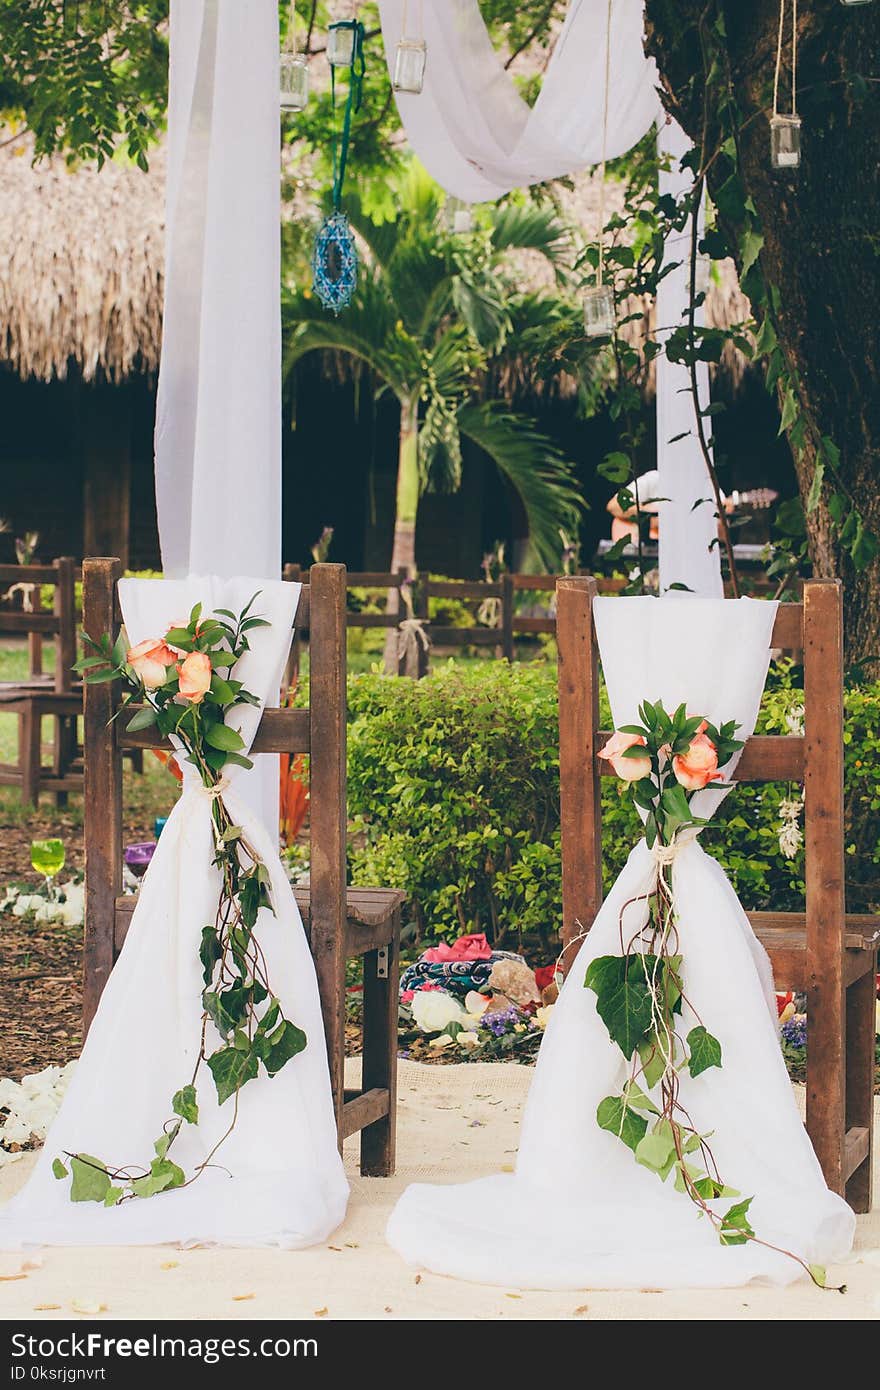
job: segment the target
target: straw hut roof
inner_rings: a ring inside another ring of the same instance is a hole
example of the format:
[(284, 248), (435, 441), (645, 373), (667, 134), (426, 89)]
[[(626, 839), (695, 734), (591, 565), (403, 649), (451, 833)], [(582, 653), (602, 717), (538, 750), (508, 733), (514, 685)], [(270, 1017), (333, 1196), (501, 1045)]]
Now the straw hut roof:
[(118, 383), (135, 372), (152, 374), (158, 369), (163, 295), (164, 226), (164, 151), (154, 150), (148, 175), (132, 166), (108, 161), (101, 170), (87, 164), (69, 170), (63, 159), (53, 158), (32, 167), (30, 142), (24, 137), (0, 152), (0, 358), (22, 376), (42, 380), (65, 379), (73, 363), (86, 381), (100, 377)]
[[(152, 375), (159, 369), (163, 291), (165, 152), (161, 146), (152, 151), (149, 173), (113, 160), (99, 170), (89, 164), (70, 168), (61, 157), (32, 166), (29, 139), (0, 147), (0, 358), (23, 378), (65, 379), (72, 365), (87, 382), (97, 378), (119, 383), (134, 373)], [(749, 319), (749, 306), (739, 287), (732, 262), (718, 262), (707, 298), (706, 317), (711, 326), (727, 326)], [(560, 192), (561, 213), (588, 236), (598, 221), (598, 178), (587, 174)], [(541, 255), (525, 251), (522, 256), (523, 281), (534, 289), (552, 285), (552, 272)], [(741, 353), (728, 344), (720, 370), (735, 391), (747, 366)], [(622, 190), (610, 183), (606, 191), (606, 214), (622, 209)], [(553, 391), (563, 397), (575, 391), (575, 381), (557, 380)], [(351, 363), (333, 362), (324, 367), (345, 376), (351, 373)], [(643, 336), (643, 325), (633, 324), (632, 333)]]

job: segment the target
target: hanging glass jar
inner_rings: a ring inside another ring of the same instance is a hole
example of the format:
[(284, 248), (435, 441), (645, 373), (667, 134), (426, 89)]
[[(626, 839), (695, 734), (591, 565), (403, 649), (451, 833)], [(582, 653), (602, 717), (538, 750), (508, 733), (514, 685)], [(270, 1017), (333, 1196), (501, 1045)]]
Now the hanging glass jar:
[(448, 232), (458, 235), (465, 235), (471, 233), (474, 229), (474, 220), (471, 205), (453, 196), (447, 196), (444, 206), (444, 218)]
[(423, 88), (427, 54), (427, 45), (423, 39), (402, 37), (398, 42), (396, 49), (392, 85), (396, 92), (412, 94), (420, 94)]
[(293, 52), (282, 52), (280, 62), (280, 104), (282, 110), (301, 112), (307, 106), (309, 95), (309, 72), (307, 59), (304, 55)]
[(770, 120), (771, 140), (771, 165), (776, 170), (787, 171), (799, 168), (801, 159), (801, 118), (795, 114), (781, 115), (776, 114)]
[(583, 304), (585, 337), (594, 339), (610, 337), (614, 334), (615, 320), (615, 310), (613, 290), (610, 285), (601, 284), (586, 288)]
[(350, 67), (355, 57), (355, 39), (356, 29), (354, 21), (338, 21), (328, 26), (327, 57), (330, 64), (335, 67)]

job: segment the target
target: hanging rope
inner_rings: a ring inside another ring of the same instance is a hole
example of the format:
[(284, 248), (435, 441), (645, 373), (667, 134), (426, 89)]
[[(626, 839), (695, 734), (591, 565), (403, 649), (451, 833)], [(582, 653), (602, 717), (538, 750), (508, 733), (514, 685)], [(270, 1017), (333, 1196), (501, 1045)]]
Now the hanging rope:
[[(408, 0), (403, 0), (402, 10), (401, 31), (401, 38), (405, 40), (409, 36), (408, 15)], [(417, 0), (418, 6), (418, 20), (416, 30), (412, 37), (424, 37), (424, 29), (423, 0)]]
[[(786, 0), (780, 0), (780, 8), (773, 92), (773, 118), (779, 115), (778, 105), (779, 88), (782, 65), (785, 14)], [(797, 33), (798, 21), (797, 0), (792, 0), (791, 76), (791, 116), (797, 115)]]
[(336, 127), (336, 92), (335, 65), (331, 64), (331, 105), (333, 124), (332, 154), (333, 158), (333, 206), (336, 211), (340, 209), (350, 140), (352, 116), (360, 109), (365, 68), (364, 45), (365, 33), (363, 24), (357, 20), (338, 22), (336, 28), (350, 28), (352, 32), (352, 54), (349, 77), (349, 88), (345, 108), (341, 139), (337, 150)]
[(296, 33), (296, 19), (295, 0), (290, 0), (288, 26), (285, 41), (285, 51), (293, 54), (297, 54)]
[(608, 0), (606, 21), (605, 63), (602, 137), (602, 155), (600, 169), (598, 261), (597, 275), (599, 287), (604, 283), (604, 234), (605, 212), (605, 184), (610, 80), (611, 25), (613, 0)]

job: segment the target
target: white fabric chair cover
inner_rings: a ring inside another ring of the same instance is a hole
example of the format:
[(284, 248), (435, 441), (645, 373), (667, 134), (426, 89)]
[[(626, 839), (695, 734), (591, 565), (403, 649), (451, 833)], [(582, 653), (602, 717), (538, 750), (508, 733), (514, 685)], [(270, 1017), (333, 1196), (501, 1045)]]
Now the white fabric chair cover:
[[(0, 1249), (32, 1245), (127, 1245), (164, 1243), (302, 1247), (325, 1239), (345, 1216), (348, 1188), (338, 1151), (321, 1010), (314, 968), (290, 884), (278, 857), (276, 836), (267, 834), (236, 788), (243, 770), (229, 767), (225, 803), (269, 868), (275, 915), (262, 909), (256, 927), (270, 979), (288, 1018), (306, 1031), (309, 1045), (272, 1079), (262, 1073), (240, 1091), (238, 1125), (216, 1155), (216, 1163), (191, 1186), (106, 1209), (93, 1203), (71, 1203), (69, 1179), (55, 1180), (50, 1164), (65, 1151), (89, 1153), (112, 1165), (149, 1164), (175, 1091), (190, 1080), (200, 1042), (202, 976), (198, 953), (202, 928), (215, 918), (220, 876), (214, 866), (210, 799), (190, 766), (184, 763), (185, 787), (169, 818), (143, 882), (124, 947), (109, 980), (64, 1101), (30, 1181), (0, 1216)], [(263, 701), (278, 690), (301, 586), (282, 582), (204, 577), (180, 581), (122, 580), (120, 598), (130, 642), (162, 634), (200, 599), (207, 614), (222, 606), (237, 613), (257, 590), (261, 591), (254, 610), (272, 623), (249, 634), (252, 648), (236, 666), (236, 676)], [(234, 1101), (218, 1106), (213, 1079), (204, 1065), (198, 1079), (199, 1125), (183, 1125), (170, 1155), (189, 1175), (230, 1125)], [(231, 720), (249, 747), (262, 710), (245, 704)], [(209, 1024), (209, 1051), (221, 1041)]]
[[(411, 1263), (478, 1282), (530, 1288), (733, 1287), (757, 1279), (783, 1284), (805, 1274), (792, 1259), (753, 1243), (726, 1249), (687, 1197), (636, 1163), (630, 1150), (595, 1122), (598, 1102), (622, 1089), (628, 1069), (595, 1010), (595, 993), (582, 987), (587, 966), (597, 956), (620, 953), (617, 916), (622, 905), (652, 883), (653, 861), (643, 839), (633, 850), (581, 948), (546, 1031), (525, 1115), (516, 1171), (458, 1186), (410, 1186), (388, 1223), (388, 1241)], [(701, 1132), (714, 1131), (711, 1143), (723, 1181), (755, 1199), (749, 1216), (757, 1235), (814, 1263), (828, 1264), (849, 1252), (854, 1229), (854, 1214), (841, 1198), (829, 1192), (799, 1115), (779, 1044), (770, 966), (721, 867), (694, 841), (682, 849), (672, 866), (687, 994), (723, 1047), (722, 1067), (681, 1079), (681, 1100)], [(681, 701), (716, 722), (737, 718), (741, 737), (753, 731), (767, 668), (775, 605), (764, 601), (598, 599), (596, 624), (615, 726), (636, 721), (640, 701), (661, 699), (670, 711)], [(725, 793), (707, 789), (694, 800), (697, 815), (710, 815)], [(631, 908), (626, 923), (636, 932), (639, 910)], [(682, 1021), (685, 1033), (695, 1022), (686, 1007)]]

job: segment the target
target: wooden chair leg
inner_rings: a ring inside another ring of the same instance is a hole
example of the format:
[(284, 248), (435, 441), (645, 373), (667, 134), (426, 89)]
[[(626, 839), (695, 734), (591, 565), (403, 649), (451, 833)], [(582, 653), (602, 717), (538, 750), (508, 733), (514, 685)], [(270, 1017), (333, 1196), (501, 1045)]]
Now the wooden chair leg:
[(873, 1112), (875, 1060), (875, 1012), (877, 963), (875, 959), (871, 969), (851, 984), (847, 992), (846, 1015), (846, 1128), (868, 1129), (868, 1154), (846, 1181), (845, 1198), (858, 1214), (871, 1210), (873, 1150)]
[(361, 1173), (365, 1176), (386, 1177), (394, 1173), (396, 1152), (396, 1091), (398, 1036), (399, 969), (399, 909), (394, 926), (394, 935), (385, 952), (371, 951), (364, 958), (363, 1023), (363, 1091), (380, 1088), (389, 1090), (389, 1110), (387, 1115), (361, 1130)]
[(41, 716), (36, 701), (27, 700), (22, 703), (19, 723), (20, 737), (21, 798), (23, 805), (37, 806), (39, 799), (39, 793), (41, 762)]

